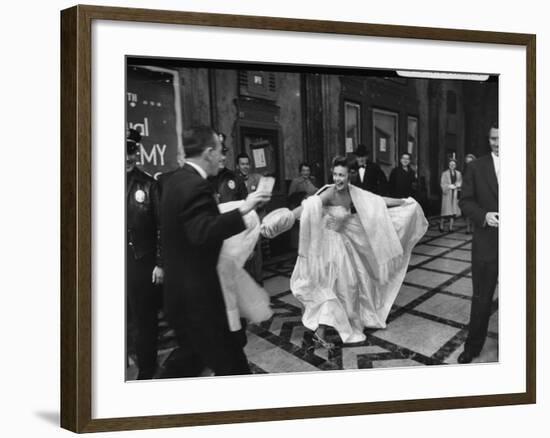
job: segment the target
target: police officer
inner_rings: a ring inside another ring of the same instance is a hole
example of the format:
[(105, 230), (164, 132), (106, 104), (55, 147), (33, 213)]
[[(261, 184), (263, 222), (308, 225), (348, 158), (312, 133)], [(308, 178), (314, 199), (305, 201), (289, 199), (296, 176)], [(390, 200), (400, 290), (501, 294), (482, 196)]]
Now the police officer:
[(222, 203), (239, 200), (242, 200), (246, 198), (248, 193), (245, 183), (241, 178), (237, 178), (236, 174), (225, 166), (226, 162), (226, 155), (228, 150), (225, 144), (225, 138), (224, 134), (219, 134), (222, 145), (222, 151), (223, 157), (220, 163), (220, 169), (218, 173), (215, 177), (210, 178), (214, 191), (217, 195), (218, 203)]
[(127, 131), (126, 179), (126, 206), (127, 232), (126, 273), (127, 295), (127, 330), (130, 348), (134, 350), (137, 358), (138, 379), (150, 379), (155, 375), (157, 358), (158, 309), (159, 297), (155, 286), (160, 285), (164, 279), (161, 258), (159, 215), (159, 201), (157, 187), (155, 180), (137, 167), (138, 151), (141, 136), (138, 131), (131, 129)]

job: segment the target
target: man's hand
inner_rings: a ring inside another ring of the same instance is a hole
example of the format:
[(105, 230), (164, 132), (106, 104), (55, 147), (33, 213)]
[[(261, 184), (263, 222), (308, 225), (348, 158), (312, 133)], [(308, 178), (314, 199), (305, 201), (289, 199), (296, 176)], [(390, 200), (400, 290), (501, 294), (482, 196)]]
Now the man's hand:
[(239, 208), (239, 210), (243, 216), (245, 215), (259, 206), (268, 202), (271, 198), (271, 192), (261, 191), (256, 191), (249, 194), (243, 204)]
[(498, 227), (499, 225), (499, 213), (497, 212), (488, 212), (485, 217), (485, 221), (488, 226), (494, 227)]
[(159, 285), (163, 283), (164, 275), (164, 273), (163, 268), (159, 267), (160, 266), (155, 266), (152, 273), (152, 283), (156, 285)]

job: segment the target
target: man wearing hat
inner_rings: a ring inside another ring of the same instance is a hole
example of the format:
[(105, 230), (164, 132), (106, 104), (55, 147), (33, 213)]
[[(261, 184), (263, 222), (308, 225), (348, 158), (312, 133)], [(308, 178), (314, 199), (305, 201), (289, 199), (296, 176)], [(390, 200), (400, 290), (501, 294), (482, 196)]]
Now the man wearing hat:
[(137, 357), (138, 379), (151, 379), (156, 371), (157, 353), (157, 337), (158, 325), (157, 314), (159, 299), (156, 287), (163, 282), (163, 272), (161, 258), (159, 215), (159, 198), (155, 180), (136, 166), (139, 155), (140, 132), (130, 128), (127, 133), (126, 150), (126, 218), (127, 230), (126, 263), (127, 311), (127, 330), (130, 348), (134, 350)]
[(384, 195), (387, 188), (387, 181), (386, 176), (379, 165), (369, 160), (369, 155), (365, 146), (360, 144), (357, 148), (355, 154), (357, 158), (357, 172), (352, 181), (352, 184), (364, 190), (366, 190), (379, 195)]

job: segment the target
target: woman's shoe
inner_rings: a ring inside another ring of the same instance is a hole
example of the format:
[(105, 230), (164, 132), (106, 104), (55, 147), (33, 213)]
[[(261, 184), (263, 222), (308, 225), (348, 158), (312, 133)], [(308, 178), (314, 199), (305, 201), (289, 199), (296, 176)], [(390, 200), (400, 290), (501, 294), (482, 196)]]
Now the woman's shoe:
[(347, 344), (355, 343), (359, 343), (364, 341), (366, 340), (366, 336), (362, 331), (355, 329), (354, 329), (352, 334), (350, 336), (345, 342)]
[(334, 348), (334, 344), (326, 341), (320, 337), (317, 333), (314, 333), (313, 337), (313, 341), (315, 345), (319, 348), (323, 348), (330, 349)]

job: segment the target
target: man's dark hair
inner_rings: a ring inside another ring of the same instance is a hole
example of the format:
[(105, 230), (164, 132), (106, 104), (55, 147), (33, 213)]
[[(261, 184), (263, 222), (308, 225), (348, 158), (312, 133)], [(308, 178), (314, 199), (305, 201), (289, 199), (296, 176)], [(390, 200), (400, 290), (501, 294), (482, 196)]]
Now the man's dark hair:
[(249, 160), (250, 163), (250, 158), (247, 153), (243, 152), (242, 152), (238, 154), (236, 158), (236, 163), (238, 164), (240, 159), (245, 158)]
[(400, 157), (401, 158), (406, 155), (410, 158), (408, 159), (412, 159), (412, 155), (410, 153), (406, 152), (405, 152), (401, 154)]
[(358, 157), (368, 157), (369, 154), (367, 149), (364, 144), (359, 144), (356, 149), (355, 154)]
[(309, 163), (305, 162), (301, 162), (299, 165), (299, 171), (300, 173), (303, 167), (308, 167), (311, 171), (311, 167)]
[(492, 129), (499, 129), (498, 124), (498, 122), (497, 121), (493, 121), (490, 125), (488, 131), (490, 131)]
[(189, 128), (183, 132), (182, 140), (186, 157), (189, 158), (200, 156), (207, 148), (215, 146), (214, 137), (218, 135), (216, 131), (210, 127), (203, 125)]

